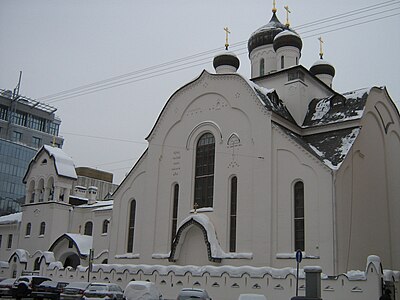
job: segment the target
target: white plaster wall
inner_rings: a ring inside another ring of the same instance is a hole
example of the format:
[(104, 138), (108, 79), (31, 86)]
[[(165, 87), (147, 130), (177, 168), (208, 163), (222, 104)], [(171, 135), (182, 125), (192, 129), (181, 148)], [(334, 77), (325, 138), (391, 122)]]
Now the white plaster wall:
[(255, 78), (261, 76), (260, 71), (260, 61), (263, 57), (264, 58), (265, 66), (264, 71), (264, 75), (274, 72), (277, 70), (277, 56), (273, 48), (273, 44), (267, 45), (266, 45), (258, 47), (255, 49), (250, 53), (251, 73), (251, 78)]
[(395, 232), (399, 225), (400, 209), (398, 202), (400, 173), (398, 168), (400, 163), (398, 154), (400, 150), (399, 135), (399, 118), (397, 110), (387, 96), (386, 91), (374, 88), (370, 93), (362, 121), (362, 127), (359, 135), (349, 154), (337, 175), (337, 212), (338, 244), (338, 271), (361, 268), (362, 262), (368, 255), (373, 254), (379, 255), (382, 259), (383, 264), (391, 268), (399, 269), (399, 264), (400, 246), (398, 237)]
[(289, 138), (280, 128), (274, 126), (273, 135), (273, 168), (274, 172), (273, 197), (273, 211), (274, 221), (272, 225), (274, 245), (271, 252), (272, 259), (274, 267), (296, 266), (296, 261), (293, 255), (288, 258), (289, 254), (295, 252), (294, 241), (294, 184), (298, 181), (302, 181), (304, 185), (305, 242), (304, 263), (309, 264), (322, 265), (327, 274), (334, 274), (333, 214), (333, 208), (332, 201), (333, 195), (331, 170)]

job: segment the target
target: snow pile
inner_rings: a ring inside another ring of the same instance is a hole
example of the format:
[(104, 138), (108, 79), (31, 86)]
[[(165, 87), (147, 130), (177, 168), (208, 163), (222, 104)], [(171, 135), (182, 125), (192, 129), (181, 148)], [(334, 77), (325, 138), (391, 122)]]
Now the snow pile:
[(10, 224), (19, 223), (21, 220), (22, 216), (22, 212), (18, 212), (18, 213), (11, 214), (0, 217), (0, 225), (6, 224)]
[(318, 120), (322, 119), (329, 111), (330, 109), (330, 102), (331, 102), (330, 98), (326, 98), (328, 99), (324, 99), (317, 104), (315, 108), (315, 111), (311, 119), (312, 120)]
[(48, 152), (49, 156), (54, 158), (57, 174), (63, 176), (76, 179), (77, 175), (75, 170), (75, 166), (71, 158), (64, 152), (59, 148), (53, 147), (48, 145), (44, 145), (43, 148)]
[(72, 239), (75, 243), (77, 247), (80, 254), (85, 255), (89, 255), (90, 251), (90, 250), (92, 247), (93, 241), (93, 237), (91, 236), (82, 235), (80, 234), (67, 233), (64, 235), (66, 235)]

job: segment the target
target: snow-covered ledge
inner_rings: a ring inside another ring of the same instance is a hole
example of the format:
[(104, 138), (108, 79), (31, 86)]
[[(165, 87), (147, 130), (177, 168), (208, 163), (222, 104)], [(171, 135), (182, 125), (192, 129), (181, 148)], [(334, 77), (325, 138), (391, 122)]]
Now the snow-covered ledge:
[[(296, 259), (296, 252), (293, 252), (289, 253), (277, 253), (276, 256), (277, 259)], [(318, 256), (308, 255), (304, 252), (302, 252), (302, 255), (303, 259), (320, 259), (320, 257)]]
[(114, 259), (139, 259), (140, 257), (140, 255), (136, 253), (124, 253), (126, 254), (121, 254), (113, 256), (116, 258)]

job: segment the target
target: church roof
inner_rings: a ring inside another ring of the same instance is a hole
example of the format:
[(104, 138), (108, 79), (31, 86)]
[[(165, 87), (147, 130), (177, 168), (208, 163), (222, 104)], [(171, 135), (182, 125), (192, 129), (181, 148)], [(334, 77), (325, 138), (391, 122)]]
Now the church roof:
[(76, 247), (78, 251), (79, 256), (81, 257), (85, 257), (89, 255), (90, 251), (92, 248), (93, 240), (93, 238), (94, 237), (80, 234), (69, 233), (66, 233), (62, 235), (55, 241), (54, 242), (49, 249), (49, 251), (53, 251), (57, 244), (65, 239), (66, 239), (72, 242)]
[(45, 151), (54, 161), (55, 166), (57, 175), (73, 179), (77, 179), (77, 175), (75, 170), (75, 166), (73, 161), (64, 151), (59, 148), (47, 145), (43, 145), (39, 150), (35, 156), (31, 161), (28, 166), (27, 171), (23, 179), (24, 183), (26, 183), (27, 177), (33, 164), (37, 161), (43, 151)]
[(22, 217), (22, 212), (18, 212), (18, 213), (11, 214), (3, 216), (0, 217), (0, 225), (2, 225), (15, 224), (20, 222)]
[(338, 169), (344, 160), (347, 154), (354, 142), (360, 132), (360, 128), (356, 127), (326, 132), (305, 136), (301, 136), (278, 124), (274, 123), (274, 124), (292, 139), (310, 153), (332, 170)]
[(343, 95), (337, 94), (325, 98), (314, 99), (310, 102), (307, 114), (303, 123), (303, 127), (311, 127), (341, 122), (350, 120), (359, 119), (362, 117), (366, 102), (370, 89), (371, 88), (367, 88), (345, 93)]

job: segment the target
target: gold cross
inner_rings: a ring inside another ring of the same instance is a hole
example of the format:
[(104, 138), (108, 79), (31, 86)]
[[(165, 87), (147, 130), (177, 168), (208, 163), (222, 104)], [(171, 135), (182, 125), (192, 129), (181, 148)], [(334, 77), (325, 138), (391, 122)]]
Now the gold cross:
[(319, 37), (318, 39), (320, 43), (320, 51), (319, 56), (320, 54), (320, 59), (323, 59), (323, 46), (324, 40), (323, 42), (322, 37)]
[(287, 5), (285, 6), (284, 7), (286, 11), (286, 24), (284, 24), (288, 27), (290, 26), (289, 19), (289, 13), (291, 13), (290, 9), (289, 11), (289, 6)]
[(276, 13), (277, 9), (276, 8), (276, 0), (273, 0), (273, 5), (272, 12), (275, 13)]
[(199, 205), (195, 202), (193, 208), (194, 208), (194, 212), (196, 215), (197, 211), (197, 208), (199, 208)]
[(225, 27), (224, 30), (226, 34), (226, 38), (225, 49), (228, 50), (229, 44), (228, 39), (228, 35), (232, 32), (230, 32), (228, 27)]

